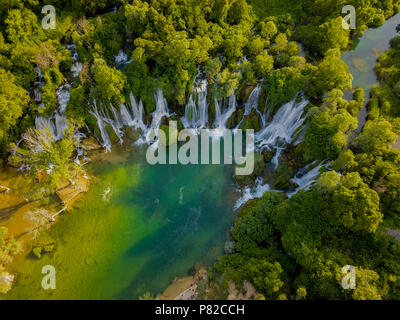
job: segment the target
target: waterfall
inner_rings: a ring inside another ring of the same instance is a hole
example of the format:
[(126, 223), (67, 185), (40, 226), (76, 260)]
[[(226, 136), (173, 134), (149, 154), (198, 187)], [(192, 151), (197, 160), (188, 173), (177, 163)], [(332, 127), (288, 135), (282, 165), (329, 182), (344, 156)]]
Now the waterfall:
[(222, 111), (220, 105), (217, 99), (213, 100), (215, 101), (215, 119), (214, 126), (221, 131), (225, 130), (228, 121), (232, 115), (236, 110), (236, 97), (234, 93), (229, 97), (228, 101), (228, 105), (226, 107), (226, 98), (223, 99), (221, 104), (222, 106)]
[(71, 87), (68, 83), (62, 85), (57, 89), (56, 94), (57, 99), (58, 103), (58, 112), (62, 115), (65, 111), (70, 98), (70, 91)]
[[(53, 139), (57, 141), (63, 138), (64, 132), (68, 125), (67, 120), (65, 113), (68, 103), (70, 99), (70, 93), (71, 85), (67, 83), (60, 86), (56, 91), (56, 95), (58, 106), (53, 115), (49, 119), (45, 119), (40, 116), (36, 117), (35, 125), (38, 129), (42, 130), (46, 128), (49, 128), (52, 135)], [(78, 62), (79, 58), (74, 44), (66, 46), (71, 52), (74, 63), (71, 68), (71, 72), (73, 73), (74, 77), (78, 76), (78, 75), (82, 68), (82, 65)], [(41, 97), (40, 89), (43, 85), (42, 78), (43, 80), (43, 76), (39, 67), (38, 66), (35, 68), (39, 78), (39, 88), (36, 88), (35, 93), (35, 100), (40, 103)]]
[(74, 161), (78, 164), (80, 164), (79, 157), (83, 156), (84, 155), (84, 151), (81, 148), (81, 142), (82, 138), (86, 138), (86, 136), (85, 134), (80, 132), (77, 130), (74, 133), (74, 137), (77, 142), (77, 148), (76, 146), (77, 155)]
[(133, 121), (133, 126), (138, 129), (141, 129), (142, 131), (146, 131), (146, 126), (144, 123), (143, 119), (144, 113), (144, 109), (143, 104), (141, 100), (139, 101), (139, 105), (136, 101), (131, 91), (129, 98), (130, 96), (131, 113), (132, 111)]
[(70, 71), (71, 71), (74, 78), (78, 77), (80, 72), (82, 71), (82, 64), (83, 63), (79, 62), (79, 57), (76, 48), (75, 44), (70, 44), (72, 45), (67, 45), (67, 49), (71, 51), (73, 61), (74, 61), (72, 66), (71, 67)]
[[(89, 111), (96, 119), (101, 134), (102, 146), (107, 150), (111, 149), (110, 139), (105, 128), (109, 124), (119, 139), (121, 144), (123, 143), (123, 137), (124, 133), (123, 128), (125, 126), (131, 127), (137, 130), (141, 130), (142, 135), (136, 143), (140, 144), (148, 142), (148, 138), (149, 130), (143, 121), (144, 111), (142, 100), (138, 104), (131, 91), (128, 104), (120, 103), (119, 112), (110, 102), (108, 108), (104, 111), (99, 111), (95, 101), (93, 110)], [(163, 116), (169, 116), (167, 103), (162, 94), (162, 90), (156, 92), (156, 109), (153, 113), (153, 119), (151, 128), (158, 129), (160, 125)], [(109, 109), (111, 112), (111, 116), (109, 111)]]
[(249, 115), (254, 108), (259, 115), (262, 121), (263, 127), (265, 124), (265, 119), (263, 115), (258, 109), (258, 107), (260, 96), (262, 89), (260, 84), (258, 84), (252, 91), (249, 96), (248, 99), (245, 104), (245, 108), (244, 113), (242, 118), (236, 127), (236, 129), (239, 129), (241, 124), (244, 120), (245, 116)]
[[(162, 90), (158, 87), (155, 94), (156, 110), (152, 113), (152, 121), (149, 129), (153, 129), (157, 130), (160, 128), (163, 116), (164, 117), (168, 117), (170, 116), (167, 103), (167, 100), (164, 98)], [(148, 131), (146, 135), (146, 142), (151, 142), (150, 135), (151, 130), (148, 130)]]
[(119, 55), (115, 55), (114, 58), (115, 65), (118, 67), (122, 67), (132, 62), (132, 60), (128, 60), (128, 55), (121, 49), (118, 54)]
[(37, 116), (35, 119), (35, 126), (37, 129), (42, 131), (49, 130), (53, 138), (54, 137), (56, 136), (56, 130), (54, 124), (51, 120), (51, 119), (40, 116)]
[(259, 97), (260, 99), (261, 89), (262, 91), (261, 86), (259, 83), (252, 91), (249, 96), (248, 100), (246, 101), (245, 106), (244, 116), (248, 115), (251, 113), (252, 109), (256, 109), (258, 112)]
[[(195, 88), (193, 93), (190, 95), (189, 100), (185, 108), (185, 115), (181, 119), (182, 123), (185, 128), (206, 128), (208, 121), (208, 115), (207, 92), (207, 81), (203, 80), (198, 87)], [(198, 95), (197, 96), (197, 106), (195, 101), (194, 94)]]
[(34, 94), (34, 98), (36, 102), (40, 103), (40, 107), (43, 108), (45, 104), (41, 103), (42, 99), (41, 88), (43, 87), (44, 83), (43, 79), (43, 75), (39, 66), (36, 66), (35, 69), (36, 73), (39, 80), (34, 82), (34, 91), (33, 89)]
[(198, 124), (198, 121), (200, 117), (196, 104), (193, 97), (192, 93), (189, 98), (189, 102), (187, 104), (185, 108), (185, 112), (184, 117), (181, 118), (182, 123), (185, 128), (196, 128)]
[(261, 198), (265, 192), (270, 191), (270, 186), (267, 184), (263, 184), (262, 178), (257, 176), (254, 187), (247, 186), (243, 189), (241, 197), (237, 200), (234, 206), (234, 210), (238, 209), (250, 200), (257, 198)]
[(260, 149), (266, 147), (269, 149), (273, 148), (276, 149), (276, 154), (273, 162), (277, 168), (279, 157), (282, 151), (281, 147), (288, 143), (292, 143), (293, 135), (296, 131), (303, 123), (306, 120), (302, 116), (305, 106), (309, 103), (306, 99), (298, 103), (294, 100), (281, 107), (275, 115), (272, 121), (263, 129), (256, 133), (256, 141)]
[(131, 92), (129, 96), (130, 104), (130, 108), (125, 105), (126, 104), (120, 103), (120, 117), (122, 121), (123, 125), (124, 125), (137, 129), (141, 129), (142, 131), (146, 131), (146, 126), (143, 121), (143, 105), (141, 100), (138, 105), (137, 101), (136, 100)]
[[(109, 108), (104, 111), (99, 111), (94, 100), (94, 108), (89, 111), (96, 119), (101, 134), (102, 146), (107, 150), (111, 150), (111, 142), (105, 127), (110, 125), (122, 144), (124, 134), (123, 127), (128, 126), (137, 130), (140, 129), (142, 134), (136, 143), (139, 144), (152, 142), (150, 138), (151, 129), (160, 129), (162, 118), (170, 116), (166, 100), (164, 97), (161, 89), (157, 89), (155, 94), (156, 108), (152, 115), (152, 121), (149, 129), (143, 122), (144, 110), (142, 100), (138, 104), (132, 93), (130, 93), (129, 100), (130, 107), (120, 102), (120, 108), (119, 112), (112, 104), (109, 104)], [(111, 116), (108, 110), (111, 110)]]
[(66, 129), (68, 125), (67, 120), (65, 115), (61, 115), (57, 112), (54, 117), (55, 124), (56, 130), (56, 134), (54, 138), (57, 141), (63, 138), (64, 134), (64, 130)]
[(94, 100), (93, 103), (93, 110), (89, 110), (90, 114), (91, 114), (96, 118), (102, 141), (101, 143), (102, 145), (106, 150), (106, 151), (110, 151), (111, 149), (111, 142), (108, 134), (105, 128), (106, 126), (102, 116), (99, 112), (97, 106), (96, 100)]
[(120, 110), (121, 118), (124, 124), (125, 125), (129, 126), (133, 126), (134, 121), (132, 116), (125, 105), (121, 101), (120, 104)]
[(109, 108), (110, 108), (113, 115), (113, 119), (110, 115), (108, 109), (105, 110), (105, 112), (102, 112), (101, 115), (103, 121), (111, 126), (114, 132), (118, 138), (121, 144), (123, 143), (123, 137), (124, 133), (122, 129), (123, 125), (115, 108), (110, 102), (109, 104)]
[[(324, 161), (319, 164), (319, 165), (312, 169), (308, 171), (307, 171), (309, 166), (307, 166), (299, 171), (295, 177), (290, 180), (290, 181), (295, 182), (298, 186), (295, 191), (288, 193), (289, 198), (301, 190), (308, 190), (312, 185), (313, 184), (320, 173), (320, 169), (326, 165)], [(311, 165), (315, 164), (315, 162), (314, 161)]]

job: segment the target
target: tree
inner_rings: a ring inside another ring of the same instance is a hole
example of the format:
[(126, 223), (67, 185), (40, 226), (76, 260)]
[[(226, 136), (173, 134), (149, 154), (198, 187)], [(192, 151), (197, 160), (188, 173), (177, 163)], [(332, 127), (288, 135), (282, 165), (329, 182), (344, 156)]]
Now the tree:
[(348, 228), (355, 231), (373, 233), (377, 230), (378, 225), (382, 222), (383, 215), (380, 211), (379, 204), (380, 200), (378, 194), (367, 186), (362, 180), (358, 172), (352, 172), (354, 173), (349, 173), (342, 178), (340, 183), (333, 193), (331, 214), (335, 216), (336, 221)]
[(279, 262), (270, 262), (265, 259), (260, 259), (250, 258), (247, 263), (244, 267), (247, 272), (247, 276), (251, 283), (253, 283), (256, 288), (263, 293), (268, 297), (274, 297), (279, 291), (283, 285), (282, 277), (284, 272)]
[(333, 89), (338, 89), (343, 91), (352, 88), (352, 82), (353, 78), (351, 74), (348, 69), (348, 65), (340, 59), (340, 51), (337, 49), (333, 49), (327, 51), (324, 59), (319, 63), (317, 68), (311, 76), (311, 90), (310, 95), (321, 95)]
[(11, 127), (15, 125), (18, 118), (21, 117), (23, 110), (27, 105), (29, 100), (29, 97), (26, 90), (20, 87), (15, 84), (15, 79), (12, 73), (3, 69), (0, 69), (0, 144), (4, 144), (5, 141), (8, 137), (8, 132)]
[(5, 265), (11, 262), (14, 256), (20, 252), (21, 250), (21, 243), (17, 241), (16, 241), (11, 237), (9, 237), (9, 233), (7, 228), (5, 227), (0, 227), (0, 266)]
[(397, 139), (397, 135), (392, 131), (392, 125), (386, 120), (382, 118), (377, 119), (372, 121), (367, 121), (364, 128), (362, 132), (356, 140), (357, 146), (362, 152), (370, 153), (374, 153), (381, 150), (388, 150), (391, 146)]
[(334, 171), (328, 171), (323, 173), (322, 173), (320, 177), (318, 179), (318, 184), (319, 188), (323, 191), (329, 192), (336, 188), (340, 180), (340, 175), (338, 174)]
[(255, 69), (260, 76), (264, 77), (268, 76), (267, 75), (272, 69), (274, 65), (274, 61), (272, 57), (268, 55), (267, 51), (263, 51), (262, 53), (258, 54), (255, 58), (254, 65), (255, 63)]
[(331, 49), (337, 48), (341, 50), (347, 48), (349, 40), (349, 30), (344, 29), (342, 26), (342, 17), (338, 17), (336, 18), (324, 23), (318, 27), (317, 33), (318, 35), (318, 40), (314, 40), (318, 47), (319, 52), (324, 55)]
[(9, 11), (5, 23), (7, 26), (6, 31), (7, 37), (10, 42), (16, 43), (20, 42), (24, 43), (28, 43), (32, 41), (34, 34), (40, 30), (36, 15), (31, 11), (27, 9), (15, 9)]
[(274, 22), (273, 21), (269, 21), (265, 23), (263, 21), (261, 24), (261, 32), (260, 32), (262, 36), (268, 38), (266, 39), (271, 39), (278, 31), (278, 30)]
[(114, 68), (108, 66), (105, 60), (100, 58), (96, 58), (92, 66), (92, 70), (93, 78), (96, 83), (96, 87), (94, 93), (96, 97), (102, 99), (112, 101), (116, 103), (123, 102), (124, 98), (122, 92), (126, 82), (126, 78), (122, 72)]
[(278, 53), (285, 50), (286, 47), (288, 43), (288, 40), (286, 34), (282, 33), (281, 33), (277, 35), (275, 39), (275, 46), (273, 47), (273, 51), (276, 53)]
[(382, 300), (381, 291), (378, 287), (377, 283), (379, 279), (379, 275), (375, 271), (361, 268), (362, 267), (356, 267), (356, 288), (352, 295), (355, 300)]
[(35, 177), (44, 177), (39, 180), (40, 184), (35, 184), (35, 188), (32, 189), (32, 197), (37, 198), (45, 194), (52, 193), (59, 183), (71, 177), (75, 164), (70, 161), (76, 145), (76, 141), (73, 132), (74, 126), (70, 123), (64, 132), (64, 136), (60, 141), (55, 141), (49, 129), (40, 129), (29, 128), (23, 136), (25, 144), (27, 145), (27, 150), (19, 148), (18, 152), (24, 156), (26, 163), (31, 167), (31, 174)]
[(238, 73), (230, 72), (226, 67), (222, 72), (218, 74), (217, 79), (217, 83), (215, 89), (215, 95), (217, 99), (221, 99), (225, 97), (228, 97), (233, 94), (234, 90), (238, 88), (239, 82), (241, 75)]
[(4, 271), (4, 269), (0, 264), (0, 294), (4, 294), (8, 292), (11, 288), (15, 277), (6, 271)]

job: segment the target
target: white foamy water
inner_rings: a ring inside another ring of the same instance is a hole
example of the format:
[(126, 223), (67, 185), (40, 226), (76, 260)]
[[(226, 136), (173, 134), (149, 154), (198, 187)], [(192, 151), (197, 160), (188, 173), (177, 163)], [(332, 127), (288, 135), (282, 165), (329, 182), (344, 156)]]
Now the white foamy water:
[(257, 198), (261, 198), (265, 192), (270, 191), (270, 186), (267, 184), (263, 184), (262, 178), (261, 177), (257, 177), (254, 186), (246, 186), (241, 193), (240, 197), (236, 202), (234, 206), (234, 210), (236, 210), (243, 206), (245, 204), (250, 200)]
[[(208, 121), (208, 115), (207, 92), (207, 81), (205, 80), (200, 83), (200, 85), (194, 88), (194, 92), (190, 95), (189, 100), (185, 108), (185, 115), (181, 119), (182, 124), (186, 128), (191, 128), (195, 129), (200, 128), (206, 128)], [(195, 100), (197, 96), (197, 101)]]
[[(319, 165), (314, 168), (310, 170), (308, 170), (309, 165), (299, 171), (294, 178), (293, 178), (289, 181), (295, 182), (298, 186), (295, 191), (288, 193), (288, 197), (290, 197), (294, 195), (300, 191), (301, 190), (308, 190), (314, 184), (320, 173), (321, 168), (326, 166), (325, 160), (319, 164)], [(313, 162), (312, 165), (314, 164)]]
[(282, 147), (286, 144), (292, 143), (294, 133), (298, 130), (305, 120), (302, 116), (306, 105), (309, 103), (306, 99), (298, 103), (294, 100), (281, 107), (275, 115), (272, 121), (263, 129), (256, 133), (256, 142), (261, 150), (266, 147), (269, 149), (275, 149), (277, 152), (273, 160), (275, 167), (278, 166), (279, 157), (282, 151)]

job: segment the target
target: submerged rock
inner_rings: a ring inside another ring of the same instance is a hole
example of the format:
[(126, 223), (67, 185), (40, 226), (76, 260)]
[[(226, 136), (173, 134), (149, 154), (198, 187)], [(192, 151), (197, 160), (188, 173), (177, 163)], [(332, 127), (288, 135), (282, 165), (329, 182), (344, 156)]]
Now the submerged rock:
[(72, 202), (76, 199), (79, 194), (87, 192), (89, 188), (89, 181), (85, 176), (85, 175), (80, 174), (73, 180), (69, 182), (64, 183), (61, 187), (56, 190), (56, 194), (63, 203), (63, 204), (67, 206), (72, 204)]
[(80, 146), (82, 150), (90, 151), (102, 149), (101, 145), (98, 142), (93, 136), (91, 136), (87, 138), (83, 139)]
[(140, 135), (140, 133), (135, 129), (131, 127), (125, 127), (125, 137), (126, 137), (130, 140), (135, 141), (139, 139)]

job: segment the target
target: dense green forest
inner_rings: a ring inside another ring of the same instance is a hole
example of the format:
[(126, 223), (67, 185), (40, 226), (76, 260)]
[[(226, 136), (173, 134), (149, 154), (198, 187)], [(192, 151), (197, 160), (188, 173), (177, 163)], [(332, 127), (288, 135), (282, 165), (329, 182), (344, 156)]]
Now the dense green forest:
[[(392, 147), (400, 130), (400, 36), (391, 40), (391, 49), (379, 57), (376, 71), (381, 85), (372, 88), (368, 119), (360, 135), (353, 139), (352, 133), (357, 127), (357, 115), (365, 102), (364, 89), (352, 87), (352, 77), (346, 64), (340, 59), (341, 53), (353, 46), (367, 28), (380, 26), (398, 11), (399, 0), (282, 0), (206, 0), (201, 2), (192, 0), (99, 0), (11, 0), (0, 0), (0, 153), (2, 166), (19, 167), (23, 164), (30, 169), (23, 173), (35, 182), (29, 197), (36, 198), (48, 193), (80, 167), (72, 161), (76, 156), (76, 131), (99, 135), (96, 121), (90, 112), (94, 100), (102, 111), (127, 100), (130, 93), (144, 101), (146, 120), (155, 108), (154, 91), (161, 88), (175, 117), (182, 117), (196, 77), (200, 73), (208, 82), (210, 117), (215, 113), (214, 100), (229, 97), (235, 90), (240, 106), (248, 99), (249, 89), (261, 84), (263, 92), (258, 109), (272, 108), (271, 117), (283, 104), (296, 98), (300, 91), (310, 102), (306, 108), (305, 136), (301, 143), (287, 148), (274, 177), (274, 188), (286, 191), (292, 188), (290, 180), (306, 164), (325, 160), (328, 165), (310, 190), (300, 192), (289, 198), (282, 192), (266, 192), (262, 198), (250, 201), (240, 211), (233, 228), (230, 252), (219, 259), (210, 275), (215, 287), (208, 298), (225, 298), (223, 289), (229, 279), (241, 284), (246, 279), (260, 292), (259, 299), (400, 299), (400, 244), (387, 233), (387, 227), (400, 228), (400, 151)], [(35, 118), (52, 116), (57, 107), (57, 89), (65, 83), (71, 84), (70, 97), (66, 110), (68, 128), (61, 139), (55, 140), (35, 128)], [(357, 285), (356, 290), (344, 290), (340, 285), (344, 265), (356, 265)], [(357, 13), (357, 29), (342, 29), (342, 6), (355, 5)], [(15, 242), (4, 241), (6, 230), (0, 234), (0, 263), (4, 265), (18, 248)], [(49, 4), (56, 7), (56, 29), (42, 29), (42, 6)], [(83, 67), (76, 78), (71, 71), (73, 60), (67, 45), (74, 45)], [(132, 61), (121, 69), (114, 60), (122, 49)], [(40, 103), (34, 99), (34, 84), (43, 80)], [(228, 124), (235, 128), (244, 112), (239, 108)], [(247, 121), (242, 128), (261, 129), (258, 121)], [(352, 89), (352, 99), (346, 100), (343, 93)], [(111, 129), (107, 128), (113, 142), (119, 141)], [(38, 179), (38, 174), (47, 170), (46, 179)], [(265, 162), (271, 160), (272, 154), (263, 154)]]

